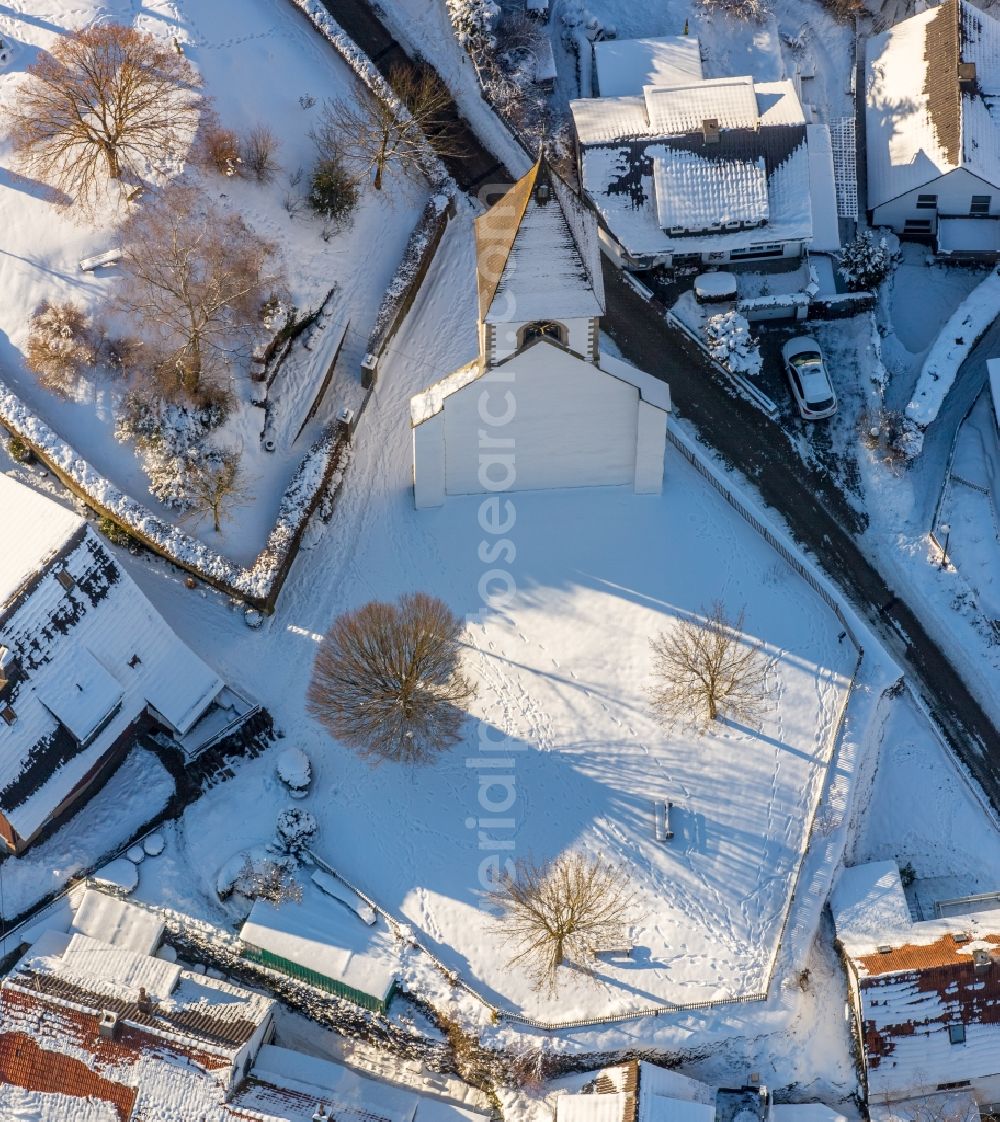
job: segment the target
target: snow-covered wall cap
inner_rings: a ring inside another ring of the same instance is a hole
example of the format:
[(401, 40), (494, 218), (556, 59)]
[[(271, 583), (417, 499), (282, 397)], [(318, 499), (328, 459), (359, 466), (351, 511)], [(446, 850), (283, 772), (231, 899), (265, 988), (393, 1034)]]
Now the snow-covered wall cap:
[(6, 475), (0, 474), (0, 540), (3, 544), (0, 550), (0, 610), (16, 596), (17, 592), (63, 548), (84, 523), (80, 516)]

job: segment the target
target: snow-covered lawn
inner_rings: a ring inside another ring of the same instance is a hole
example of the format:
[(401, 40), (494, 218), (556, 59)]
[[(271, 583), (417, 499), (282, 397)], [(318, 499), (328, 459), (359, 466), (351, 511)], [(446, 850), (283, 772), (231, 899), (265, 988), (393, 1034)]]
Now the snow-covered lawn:
[[(14, 62), (0, 77), (0, 99), (10, 97), (23, 68), (65, 28), (83, 27), (96, 19), (117, 20), (178, 41), (204, 80), (205, 92), (213, 97), (222, 124), (241, 133), (258, 123), (269, 126), (281, 142), (276, 155), (282, 169), (270, 187), (190, 169), (186, 172), (224, 212), (238, 213), (258, 234), (279, 244), (294, 304), (303, 310), (315, 308), (336, 284), (327, 336), (350, 321), (336, 377), (314, 419), (293, 443), (325, 371), (307, 379), (279, 378), (271, 392), (281, 396), (275, 453), (262, 451), (263, 410), (250, 405), (250, 385), (244, 369), (233, 369), (232, 387), (240, 404), (217, 437), (222, 444), (242, 449), (251, 498), (237, 509), (219, 537), (208, 520), (186, 522), (185, 527), (241, 565), (252, 560), (265, 542), (283, 492), (314, 437), (346, 401), (356, 404), (359, 363), (380, 302), (428, 194), (427, 188), (390, 174), (382, 193), (367, 190), (348, 229), (324, 241), (322, 222), (303, 211), (291, 219), (282, 202), (286, 194), (302, 194), (316, 154), (308, 134), (325, 99), (356, 98), (363, 88), (347, 65), (287, 0), (159, 0), (138, 6), (125, 0), (48, 0), (28, 13), (0, 6), (0, 37), (14, 45)], [(62, 437), (121, 489), (168, 519), (174, 516), (147, 493), (148, 483), (131, 447), (113, 440), (115, 409), (125, 387), (100, 373), (87, 380), (75, 400), (65, 401), (41, 390), (21, 361), (28, 318), (41, 300), (73, 299), (98, 316), (122, 278), (118, 268), (83, 274), (78, 261), (115, 245), (114, 216), (102, 213), (94, 225), (50, 206), (41, 186), (0, 171), (0, 223), (4, 231), (0, 270), (0, 357), (4, 380)], [(0, 152), (0, 163), (11, 164), (6, 146)]]
[[(238, 620), (213, 601), (197, 601), (142, 567), (136, 576), (181, 632), (271, 708), (289, 743), (306, 749), (315, 767), (312, 791), (302, 803), (320, 818), (315, 850), (397, 916), (411, 923), (446, 962), (499, 1004), (562, 1019), (761, 990), (798, 866), (855, 653), (829, 610), (676, 452), (669, 454), (664, 497), (645, 499), (617, 489), (515, 495), (516, 523), (508, 534), (517, 556), (483, 561), (479, 499), (454, 499), (439, 511), (416, 513), (412, 505), (407, 401), (412, 392), (462, 363), (476, 344), (470, 232), (464, 219), (452, 225), (418, 305), (397, 342), (359, 436), (359, 446), (336, 517), (290, 580), (280, 613), (258, 633), (232, 635)], [(468, 663), (481, 688), (464, 742), (424, 768), (370, 767), (325, 736), (302, 712), (315, 640), (339, 611), (413, 588), (440, 594), (470, 620)], [(571, 847), (603, 855), (625, 870), (636, 890), (632, 963), (602, 966), (593, 981), (576, 976), (554, 1002), (533, 992), (522, 971), (513, 971), (480, 895), (480, 863), (497, 855), (547, 858)], [(734, 723), (720, 724), (705, 738), (656, 726), (646, 699), (650, 637), (718, 599), (735, 612), (746, 605), (746, 630), (774, 655), (777, 695), (759, 733)], [(287, 798), (269, 752), (191, 806), (157, 865), (142, 871), (141, 897), (227, 921), (212, 891), (219, 866), (243, 848), (266, 841)], [(511, 784), (481, 788), (480, 737), (503, 738)], [(481, 613), (480, 579), (497, 564), (509, 570), (517, 589), (509, 603)], [(666, 846), (653, 841), (653, 799), (673, 800), (675, 839)], [(419, 965), (409, 984), (420, 987)]]

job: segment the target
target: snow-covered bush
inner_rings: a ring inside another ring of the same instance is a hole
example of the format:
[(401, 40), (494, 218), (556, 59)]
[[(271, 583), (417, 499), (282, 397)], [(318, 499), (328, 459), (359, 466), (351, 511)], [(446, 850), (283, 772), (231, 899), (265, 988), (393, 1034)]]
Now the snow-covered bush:
[(338, 228), (345, 224), (357, 206), (360, 194), (358, 182), (337, 158), (323, 158), (316, 164), (310, 177), (307, 201), (313, 211), (332, 222)]
[(311, 766), (309, 758), (304, 751), (295, 747), (291, 747), (284, 750), (279, 756), (277, 762), (277, 773), (280, 779), (288, 789), (292, 797), (299, 798), (304, 797), (308, 791), (311, 781)]
[(225, 420), (225, 409), (218, 403), (201, 406), (171, 402), (131, 392), (125, 399), (116, 419), (115, 438), (122, 443), (134, 442), (144, 471), (150, 480), (149, 492), (169, 508), (180, 511), (188, 509), (195, 503), (194, 470), (201, 460), (215, 456), (218, 451), (207, 447), (207, 436)]
[(28, 444), (19, 436), (15, 434), (10, 434), (6, 441), (6, 448), (9, 455), (15, 462), (22, 463), (29, 463), (33, 457), (33, 454)]
[(765, 22), (770, 13), (770, 6), (766, 0), (701, 0), (702, 6), (707, 9), (714, 10), (720, 10), (738, 19), (759, 24)]
[(759, 340), (750, 333), (748, 321), (734, 310), (710, 316), (705, 323), (706, 343), (711, 357), (733, 373), (752, 375), (759, 374), (762, 367), (762, 359), (759, 349)]
[(307, 810), (297, 807), (290, 807), (279, 813), (276, 826), (279, 845), (289, 854), (298, 853), (309, 844), (316, 832), (318, 824), (313, 814)]
[(26, 363), (36, 375), (40, 384), (49, 391), (65, 396), (72, 390), (83, 369), (96, 361), (88, 324), (84, 312), (70, 302), (54, 303), (44, 301), (31, 317), (26, 348)]
[(238, 854), (228, 861), (219, 872), (216, 883), (216, 891), (220, 899), (226, 900), (236, 893), (248, 900), (264, 899), (277, 903), (287, 900), (301, 900), (301, 887), (296, 880), (297, 863), (292, 856), (270, 854), (265, 850), (256, 848)]
[(875, 290), (889, 276), (894, 263), (894, 257), (885, 237), (881, 236), (877, 240), (870, 231), (863, 231), (852, 241), (846, 244), (841, 253), (838, 271), (851, 291)]
[(492, 47), (494, 43), (493, 31), (500, 17), (500, 6), (493, 0), (447, 0), (448, 13), (459, 41), (466, 49), (475, 50)]

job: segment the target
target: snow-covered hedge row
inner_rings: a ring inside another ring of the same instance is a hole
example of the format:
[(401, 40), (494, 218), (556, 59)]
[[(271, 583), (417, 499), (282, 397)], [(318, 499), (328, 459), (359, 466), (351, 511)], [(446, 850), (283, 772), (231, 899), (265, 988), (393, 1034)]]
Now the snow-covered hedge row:
[(275, 524), (261, 553), (250, 567), (244, 569), (157, 515), (112, 484), (41, 420), (14, 394), (0, 383), (0, 424), (25, 441), (36, 455), (94, 510), (108, 517), (160, 555), (225, 592), (271, 610), (306, 523), (324, 488), (337, 486), (347, 462), (348, 446), (345, 439), (333, 433), (325, 435), (310, 449), (283, 496)]
[[(290, 0), (293, 4), (305, 14), (317, 29), (330, 43), (376, 98), (392, 106), (401, 117), (409, 117), (408, 111), (368, 56), (340, 26), (318, 0)], [(458, 188), (428, 141), (422, 160), (423, 170), (435, 188), (450, 195)]]
[(420, 282), (447, 223), (447, 211), (452, 202), (452, 195), (438, 192), (428, 200), (420, 219), (412, 231), (400, 263), (383, 296), (368, 342), (367, 353), (377, 358), (409, 306), (411, 293)]
[(967, 296), (944, 325), (924, 361), (913, 396), (905, 411), (907, 420), (914, 431), (907, 447), (907, 455), (914, 456), (922, 450), (923, 432), (935, 419), (947, 394), (954, 383), (959, 368), (977, 342), (1000, 313), (1000, 273), (994, 271)]

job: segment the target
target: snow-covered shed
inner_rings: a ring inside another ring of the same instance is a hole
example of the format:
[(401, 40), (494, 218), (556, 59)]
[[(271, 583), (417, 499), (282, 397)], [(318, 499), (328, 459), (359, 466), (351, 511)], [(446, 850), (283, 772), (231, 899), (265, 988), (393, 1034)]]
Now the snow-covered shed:
[(866, 49), (866, 113), (868, 205), (873, 225), (890, 227), (900, 234), (937, 240), (940, 252), (955, 256), (994, 256), (1000, 253), (1000, 137), (1000, 22), (964, 0), (945, 0), (868, 39)]
[(659, 494), (662, 484), (669, 391), (665, 383), (623, 361), (600, 354), (599, 323), (605, 306), (596, 220), (542, 158), (476, 225), (480, 336), (480, 357), (411, 399), (416, 506), (440, 506), (448, 495), (578, 486), (629, 485), (638, 493)]
[(892, 862), (878, 862), (844, 869), (830, 897), (838, 940), (844, 959), (870, 1103), (885, 1103), (919, 1095), (968, 1088), (981, 1103), (1000, 1103), (1000, 909), (913, 922), (897, 866)]
[(272, 1034), (274, 1002), (260, 994), (183, 969), (174, 964), (79, 934), (49, 932), (41, 937), (0, 985), (0, 1085), (45, 1095), (45, 1109), (65, 1108), (66, 1114), (44, 1113), (39, 1117), (75, 1119), (74, 1102), (106, 1103), (111, 1117), (126, 1122), (132, 1118), (223, 1119), (222, 1104), (248, 1072), (255, 1057)]
[(3, 521), (3, 544), (0, 559), (0, 839), (18, 853), (45, 828), (52, 828), (87, 792), (93, 792), (120, 762), (139, 735), (154, 729), (176, 738), (189, 734), (223, 691), (223, 681), (170, 630), (102, 542), (81, 517), (5, 475), (0, 475), (0, 509)]
[[(580, 182), (600, 218), (603, 241), (625, 267), (637, 269), (798, 257), (809, 247), (830, 252), (839, 249), (832, 150), (826, 125), (809, 123), (792, 81), (756, 82), (750, 75), (704, 79), (690, 49), (686, 74), (682, 57), (666, 80), (654, 79), (639, 85), (622, 80), (610, 84), (622, 93), (572, 101)], [(635, 58), (636, 73), (641, 72), (646, 40), (617, 42), (609, 60)], [(670, 62), (653, 60), (646, 69), (671, 68)]]
[(400, 967), (398, 953), (384, 922), (369, 925), (358, 915), (320, 890), (315, 884), (307, 883), (302, 888), (302, 899), (275, 904), (263, 899), (256, 900), (241, 932), (244, 956), (250, 960), (282, 972), (375, 1011), (386, 1012), (394, 994)]

